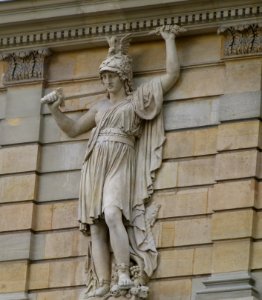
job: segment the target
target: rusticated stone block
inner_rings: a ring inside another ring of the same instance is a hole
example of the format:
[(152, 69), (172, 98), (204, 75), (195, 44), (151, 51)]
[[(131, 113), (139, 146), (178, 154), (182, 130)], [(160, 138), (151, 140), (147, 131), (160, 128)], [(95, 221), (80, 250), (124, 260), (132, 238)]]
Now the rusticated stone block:
[(37, 176), (34, 174), (27, 174), (29, 175), (7, 176), (0, 177), (0, 203), (21, 201), (34, 200), (35, 200), (36, 194), (36, 188)]
[(0, 293), (7, 293), (14, 292), (25, 291), (26, 288), (27, 272), (28, 267), (27, 262), (19, 261), (21, 262), (1, 262), (0, 265)]
[(47, 172), (62, 171), (80, 169), (82, 165), (84, 157), (84, 154), (86, 150), (86, 142), (77, 141), (79, 142), (62, 143), (60, 144), (54, 144), (42, 146), (41, 153), (41, 163), (40, 172)]
[(189, 130), (173, 132), (168, 132), (166, 135), (167, 139), (164, 145), (163, 158), (175, 158), (192, 156), (196, 156), (212, 154), (216, 153), (217, 132), (217, 128), (211, 127), (207, 129)]
[(207, 274), (211, 273), (212, 267), (212, 246), (203, 246), (195, 248), (194, 252), (193, 271), (193, 275), (196, 275)]
[(254, 238), (259, 239), (261, 239), (262, 237), (262, 212), (260, 211), (259, 211), (257, 212), (256, 213), (254, 227)]
[(257, 159), (258, 155), (257, 150), (243, 150), (239, 151), (224, 153), (220, 153), (216, 158), (216, 180), (229, 179), (233, 179), (249, 177), (255, 177), (257, 174)]
[(175, 86), (171, 89), (165, 97), (166, 100), (173, 100), (193, 98), (210, 96), (219, 95), (224, 93), (224, 83), (225, 79), (224, 68), (223, 66), (208, 66), (210, 67), (196, 68), (186, 69), (181, 72), (180, 77), (178, 81)]
[(177, 163), (175, 162), (163, 162), (160, 169), (157, 173), (156, 179), (154, 184), (154, 188), (157, 189), (169, 188), (176, 187), (177, 185)]
[(249, 268), (250, 251), (251, 245), (250, 239), (240, 239), (238, 240), (234, 240), (214, 242), (213, 246), (212, 267), (212, 272), (215, 273), (231, 272), (248, 270)]
[[(79, 189), (80, 175), (80, 171), (67, 171), (69, 172), (64, 172), (44, 174), (39, 177), (39, 182), (38, 201), (41, 202), (56, 200), (70, 199), (74, 199), (78, 198)], [(59, 189), (56, 187), (60, 187)]]
[(193, 259), (194, 249), (177, 249), (175, 250), (171, 250), (161, 251), (160, 253), (159, 264), (157, 269), (153, 276), (153, 278), (164, 278), (176, 276), (183, 276), (192, 275), (193, 265)]
[(177, 184), (179, 187), (186, 186), (202, 185), (209, 184), (213, 184), (214, 182), (214, 169), (215, 161), (214, 157), (206, 157), (204, 158), (190, 159), (183, 161), (179, 161), (178, 166), (178, 175)]
[(37, 145), (27, 145), (23, 146), (9, 147), (0, 149), (0, 174), (14, 173), (19, 172), (25, 172), (38, 170), (37, 169), (38, 150), (39, 146)]
[(225, 71), (226, 80), (225, 89), (226, 93), (239, 93), (249, 91), (256, 91), (261, 89), (261, 59), (254, 59), (252, 60), (247, 60), (227, 61), (226, 66), (226, 73)]
[(49, 262), (41, 262), (39, 263), (32, 263), (30, 264), (29, 281), (29, 288), (30, 290), (39, 289), (43, 289), (48, 288), (49, 284), (49, 280), (50, 264)]
[(34, 224), (34, 230), (39, 231), (54, 229), (69, 228), (76, 227), (78, 226), (77, 215), (77, 209), (78, 205), (77, 201), (67, 201), (65, 202), (51, 204), (37, 205), (36, 208)]
[(190, 128), (197, 127), (215, 125), (219, 123), (219, 97), (210, 97), (208, 98), (202, 98), (169, 103), (164, 106), (164, 125), (166, 130), (170, 130)]
[(244, 210), (239, 210), (224, 212), (215, 213), (212, 217), (212, 240), (225, 239), (241, 238), (248, 237), (252, 237), (253, 229), (254, 215), (254, 211), (251, 209)]
[(158, 247), (172, 247), (174, 246), (176, 233), (175, 222), (173, 221), (169, 221), (171, 222), (161, 222), (160, 225), (160, 233)]
[(22, 203), (24, 204), (6, 205), (1, 206), (0, 215), (0, 232), (3, 231), (8, 231), (21, 230), (30, 229), (32, 228), (32, 224), (33, 204), (31, 203)]
[(209, 197), (212, 203), (212, 209), (216, 211), (219, 210), (232, 209), (236, 208), (253, 207), (255, 204), (255, 196), (256, 182), (253, 178), (249, 180), (243, 180), (228, 182), (223, 182), (215, 184), (213, 189), (210, 189)]
[(207, 213), (207, 206), (208, 188), (187, 188), (189, 189), (184, 189), (176, 192), (172, 191), (168, 192), (155, 192), (153, 195), (153, 200), (155, 204), (160, 204), (160, 210), (157, 218), (164, 218), (181, 216), (196, 215), (203, 214)]
[(218, 126), (217, 149), (218, 151), (238, 149), (245, 148), (258, 147), (260, 124), (259, 120), (248, 121), (235, 123), (225, 123)]
[(190, 300), (191, 298), (191, 279), (174, 279), (170, 280), (153, 281), (149, 283), (150, 293), (150, 300)]
[(251, 269), (261, 269), (262, 267), (262, 242), (260, 241), (253, 243), (252, 252)]

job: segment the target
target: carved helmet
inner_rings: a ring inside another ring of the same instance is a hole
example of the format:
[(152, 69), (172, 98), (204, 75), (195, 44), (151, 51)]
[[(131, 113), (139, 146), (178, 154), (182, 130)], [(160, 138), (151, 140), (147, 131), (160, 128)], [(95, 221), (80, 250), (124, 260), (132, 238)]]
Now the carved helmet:
[(132, 82), (133, 75), (132, 70), (132, 61), (131, 57), (127, 54), (130, 41), (130, 34), (121, 37), (113, 36), (107, 39), (109, 45), (109, 49), (107, 58), (103, 61), (99, 68), (100, 78), (102, 73), (106, 71), (113, 72), (117, 73), (122, 81), (124, 82), (126, 93), (129, 94), (133, 91)]

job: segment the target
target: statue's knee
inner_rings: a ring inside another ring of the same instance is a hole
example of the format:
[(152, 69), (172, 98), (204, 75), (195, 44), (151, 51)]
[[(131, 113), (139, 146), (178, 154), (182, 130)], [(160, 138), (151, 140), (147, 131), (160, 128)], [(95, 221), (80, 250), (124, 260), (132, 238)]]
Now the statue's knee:
[(111, 227), (115, 227), (119, 225), (119, 222), (121, 222), (121, 212), (120, 215), (118, 209), (113, 208), (109, 208), (107, 209), (106, 209), (104, 213), (105, 213), (105, 219), (106, 223), (109, 228)]

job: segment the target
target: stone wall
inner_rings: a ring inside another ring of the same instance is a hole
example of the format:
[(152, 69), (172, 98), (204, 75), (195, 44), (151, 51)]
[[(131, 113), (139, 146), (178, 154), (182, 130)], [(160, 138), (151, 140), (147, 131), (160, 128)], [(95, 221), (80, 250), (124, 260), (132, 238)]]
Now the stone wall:
[[(159, 252), (159, 265), (150, 283), (151, 291), (149, 300), (232, 299), (260, 299), (262, 292), (262, 222), (261, 123), (261, 52), (253, 52), (227, 54), (227, 30), (221, 33), (211, 30), (181, 36), (177, 40), (181, 69), (180, 80), (165, 97), (164, 110), (165, 127), (167, 139), (164, 148), (163, 164), (157, 175), (153, 201), (161, 205), (154, 232)], [(77, 213), (78, 189), (81, 166), (88, 137), (88, 133), (73, 139), (69, 138), (57, 127), (46, 106), (40, 106), (40, 97), (58, 87), (62, 87), (67, 100), (63, 109), (71, 118), (77, 118), (87, 111), (91, 105), (105, 97), (98, 75), (98, 66), (107, 54), (107, 46), (95, 44), (92, 48), (81, 47), (58, 49), (54, 47), (48, 58), (46, 78), (5, 82), (3, 75), (7, 73), (8, 61), (0, 61), (0, 144), (0, 299), (62, 300), (76, 300), (85, 283), (85, 256), (87, 252), (87, 241), (78, 230)], [(161, 39), (154, 40), (134, 39), (129, 52), (133, 56), (135, 81), (136, 85), (162, 73), (165, 66), (164, 43)]]

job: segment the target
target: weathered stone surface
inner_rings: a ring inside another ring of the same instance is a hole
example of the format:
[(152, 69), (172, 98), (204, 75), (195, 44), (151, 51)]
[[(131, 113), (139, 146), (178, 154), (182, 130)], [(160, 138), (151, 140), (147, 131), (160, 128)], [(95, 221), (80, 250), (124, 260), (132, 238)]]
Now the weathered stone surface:
[(6, 93), (0, 91), (0, 120), (5, 118), (6, 114)]
[(206, 157), (204, 158), (190, 159), (182, 161), (179, 161), (178, 165), (178, 169), (177, 184), (179, 187), (186, 186), (202, 185), (215, 183), (214, 182), (214, 169), (215, 161), (214, 157)]
[(226, 94), (220, 97), (219, 102), (220, 100), (219, 109), (219, 121), (226, 121), (251, 118), (256, 118), (261, 116), (261, 91), (256, 91), (254, 92), (246, 92), (240, 93)]
[(262, 213), (261, 211), (257, 211), (259, 212), (256, 212), (254, 226), (254, 238), (259, 239), (261, 239), (262, 237)]
[(202, 98), (192, 100), (188, 100), (176, 102), (167, 103), (164, 107), (164, 117), (165, 129), (168, 130), (180, 129), (196, 127), (212, 125), (217, 125), (219, 122), (219, 97), (210, 97), (208, 98)]
[(164, 218), (181, 216), (198, 215), (207, 213), (208, 189), (206, 188), (189, 188), (178, 191), (162, 192), (157, 192), (153, 194), (153, 202), (161, 205), (159, 211), (158, 218)]
[[(90, 133), (86, 133), (79, 136), (75, 138), (71, 138), (66, 135), (55, 123), (54, 118), (50, 115), (45, 115), (42, 120), (43, 123), (41, 131), (41, 139), (42, 143), (47, 143), (60, 142), (76, 140), (85, 140), (88, 138), (89, 134)], [(78, 119), (83, 114), (75, 113), (71, 113), (67, 116), (73, 119)]]
[(24, 291), (26, 287), (27, 271), (28, 266), (26, 262), (20, 261), (22, 262), (1, 262), (0, 265), (0, 293), (4, 293), (15, 292)]
[(7, 205), (3, 205), (1, 206), (0, 215), (0, 232), (7, 231), (22, 230), (31, 229), (32, 227), (32, 222), (33, 204), (31, 203), (22, 203), (24, 204)]
[(0, 149), (0, 174), (14, 173), (19, 172), (24, 172), (33, 171), (37, 170), (38, 150), (39, 146), (37, 145), (27, 145), (23, 146), (9, 147)]
[(47, 204), (41, 205), (37, 205), (36, 208), (34, 224), (34, 230), (39, 231), (54, 229), (70, 228), (78, 226), (77, 213), (78, 201), (61, 201), (61, 203)]
[(251, 208), (246, 210), (238, 210), (226, 212), (222, 212), (216, 213), (212, 216), (212, 240), (227, 239), (241, 238), (248, 237), (252, 237), (253, 226), (254, 218), (254, 212)]
[(163, 158), (174, 158), (194, 156), (198, 156), (212, 154), (216, 153), (217, 133), (217, 127), (209, 127), (211, 128), (206, 128), (194, 130), (186, 130), (173, 132), (169, 132), (165, 135), (167, 139), (164, 145), (163, 154)]
[(58, 144), (54, 144), (42, 146), (41, 152), (41, 156), (40, 171), (45, 172), (64, 171), (69, 170), (81, 169), (86, 149), (86, 141), (73, 142)]
[(22, 201), (35, 200), (36, 196), (36, 192), (37, 176), (34, 174), (27, 174), (29, 175), (7, 176), (0, 177), (0, 203), (11, 202)]
[(225, 91), (227, 93), (237, 93), (249, 91), (257, 91), (261, 89), (261, 59), (252, 59), (254, 60), (227, 61), (226, 66), (226, 70), (225, 74), (226, 78)]
[(25, 259), (29, 259), (31, 234), (30, 232), (21, 232), (23, 233), (1, 234), (0, 237), (0, 261), (17, 260)]
[(30, 298), (30, 300), (61, 300), (61, 299), (66, 300), (78, 299), (78, 298), (80, 291), (80, 290), (76, 288), (74, 289), (64, 289), (58, 290), (42, 291), (40, 290), (36, 293), (30, 293), (30, 297), (33, 299)]
[(193, 271), (193, 275), (207, 274), (211, 273), (212, 267), (212, 246), (201, 246), (196, 248), (195, 248), (194, 252)]
[(149, 283), (150, 291), (150, 299), (155, 300), (190, 300), (191, 298), (191, 279), (173, 279), (171, 280), (170, 280), (153, 281)]
[(257, 174), (257, 160), (258, 154), (257, 150), (245, 150), (241, 151), (237, 151), (225, 153), (220, 153), (216, 158), (216, 180), (229, 179), (233, 179), (249, 177), (255, 177)]
[(42, 96), (42, 84), (35, 84), (37, 85), (17, 86), (8, 87), (7, 96), (6, 117), (9, 118), (30, 117), (37, 116), (40, 114), (40, 100)]
[(222, 210), (238, 208), (251, 207), (255, 206), (255, 196), (256, 182), (253, 178), (248, 180), (243, 180), (228, 182), (223, 182), (215, 184), (214, 187), (210, 189), (209, 197), (212, 203), (212, 209), (216, 211), (217, 210)]
[(256, 198), (256, 202), (255, 200), (256, 205), (255, 205), (258, 209), (262, 208), (262, 182), (257, 182), (256, 185), (256, 192), (257, 190)]
[(175, 86), (171, 89), (165, 97), (166, 100), (175, 100), (193, 98), (211, 96), (219, 95), (224, 93), (224, 82), (225, 78), (224, 73), (224, 66), (209, 66), (207, 67), (186, 69), (181, 72), (180, 77), (178, 81)]
[(177, 185), (177, 172), (178, 164), (175, 162), (164, 162), (161, 167), (159, 171), (157, 172), (156, 179), (154, 185), (155, 189), (159, 189), (176, 187)]
[(165, 278), (175, 276), (181, 276), (192, 275), (193, 265), (193, 258), (194, 250), (192, 249), (178, 249), (174, 250), (170, 250), (162, 251), (160, 253), (159, 264), (157, 269), (153, 276), (153, 278)]
[(32, 263), (30, 264), (29, 281), (29, 289), (41, 289), (48, 288), (49, 278), (50, 267), (50, 263), (46, 262), (41, 262), (39, 263)]
[(238, 240), (234, 240), (214, 242), (213, 246), (212, 267), (212, 272), (215, 273), (231, 272), (247, 270), (249, 269), (249, 265), (250, 251), (251, 246), (250, 243), (250, 239), (240, 239)]
[(253, 243), (252, 252), (251, 269), (261, 269), (262, 267), (262, 242), (260, 241), (258, 241)]
[(257, 120), (253, 120), (251, 121), (247, 121), (235, 123), (228, 123), (222, 124), (218, 126), (217, 147), (217, 151), (231, 150), (236, 149), (247, 148), (258, 147), (259, 140), (260, 122)]
[[(38, 201), (42, 202), (43, 201), (47, 201), (67, 199), (74, 199), (78, 197), (79, 189), (80, 175), (80, 171), (73, 171), (69, 172), (62, 172), (56, 173), (44, 174), (39, 177), (39, 188)], [(60, 187), (59, 189), (56, 187)]]
[(21, 143), (31, 142), (35, 142), (39, 141), (40, 120), (40, 116), (36, 117), (25, 117), (11, 118), (3, 120), (2, 123), (3, 138), (1, 141), (2, 145), (7, 145)]

